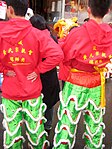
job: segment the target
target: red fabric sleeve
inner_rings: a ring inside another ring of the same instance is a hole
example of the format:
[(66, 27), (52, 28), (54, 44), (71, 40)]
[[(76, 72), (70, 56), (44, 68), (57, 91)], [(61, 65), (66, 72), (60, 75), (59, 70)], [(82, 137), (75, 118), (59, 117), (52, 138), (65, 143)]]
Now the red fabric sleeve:
[(40, 47), (39, 47), (41, 55), (41, 59), (44, 58), (46, 59), (43, 61), (41, 60), (39, 64), (35, 70), (36, 73), (45, 73), (45, 72), (50, 70), (57, 66), (62, 61), (64, 56), (63, 55), (62, 49), (60, 47), (50, 36), (49, 32), (47, 31), (46, 30), (44, 34), (40, 36), (42, 38), (39, 38), (40, 42)]
[(5, 67), (4, 68), (0, 62), (0, 73), (4, 73), (2, 74), (6, 75), (8, 71)]

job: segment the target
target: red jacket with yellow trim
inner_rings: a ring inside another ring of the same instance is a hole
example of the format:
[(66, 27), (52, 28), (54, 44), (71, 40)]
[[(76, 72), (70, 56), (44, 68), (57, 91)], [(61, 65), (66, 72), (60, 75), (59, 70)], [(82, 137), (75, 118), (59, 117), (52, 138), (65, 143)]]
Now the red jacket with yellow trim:
[(94, 20), (90, 20), (81, 26), (73, 29), (65, 38), (65, 39), (59, 42), (60, 46), (61, 46), (64, 53), (64, 59), (62, 63), (60, 65), (59, 79), (66, 81), (67, 78), (69, 73), (70, 69), (73, 68), (83, 71), (89, 72), (93, 72), (97, 70), (94, 69), (94, 66), (103, 67), (108, 63), (110, 58), (112, 58), (112, 29), (109, 25), (104, 23), (100, 24), (97, 24)]
[[(0, 63), (1, 61), (0, 70), (2, 72), (4, 72), (4, 78), (2, 86), (2, 96), (9, 99), (18, 100), (25, 100), (29, 99), (36, 98), (40, 96), (42, 87), (39, 74), (42, 73), (46, 72), (52, 69), (62, 61), (63, 57), (63, 53), (59, 45), (54, 42), (49, 33), (47, 30), (43, 31), (41, 31), (33, 27), (32, 26), (30, 22), (24, 19), (16, 18), (15, 18), (5, 22), (0, 22)], [(34, 71), (38, 74), (38, 78), (33, 82), (27, 80), (27, 76), (28, 74), (33, 72)], [(15, 77), (9, 77), (5, 75), (5, 72), (7, 72), (7, 70), (11, 70), (15, 71), (16, 75)], [(42, 61), (42, 58), (46, 58), (46, 60)]]

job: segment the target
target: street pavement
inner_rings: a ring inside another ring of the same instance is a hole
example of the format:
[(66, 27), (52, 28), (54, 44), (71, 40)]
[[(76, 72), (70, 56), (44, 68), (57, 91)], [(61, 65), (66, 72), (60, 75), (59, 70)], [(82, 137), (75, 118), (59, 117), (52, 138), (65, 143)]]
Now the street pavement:
[[(105, 135), (106, 135), (104, 139), (105, 148), (103, 149), (112, 149), (111, 147), (112, 145), (112, 82), (111, 78), (107, 80), (106, 87), (106, 99), (107, 103), (106, 108), (106, 112), (104, 118), (104, 122), (106, 126), (106, 129), (104, 131)], [(83, 123), (83, 117), (82, 115), (79, 123), (78, 130), (77, 134), (76, 143), (74, 147), (74, 149), (83, 149), (84, 147), (84, 140), (82, 138), (84, 130)], [(54, 110), (55, 108), (54, 112), (54, 116), (53, 127), (49, 134), (48, 139), (52, 145), (52, 143), (54, 134), (54, 130), (58, 119), (57, 118), (57, 111), (59, 104), (59, 102), (55, 105)], [(0, 149), (3, 149), (3, 132), (4, 128), (3, 130), (2, 124), (3, 116), (1, 112), (0, 113)], [(22, 149), (28, 149), (27, 142), (27, 140), (25, 144), (24, 142), (24, 148)], [(23, 134), (25, 137), (26, 138), (24, 126), (23, 127)]]

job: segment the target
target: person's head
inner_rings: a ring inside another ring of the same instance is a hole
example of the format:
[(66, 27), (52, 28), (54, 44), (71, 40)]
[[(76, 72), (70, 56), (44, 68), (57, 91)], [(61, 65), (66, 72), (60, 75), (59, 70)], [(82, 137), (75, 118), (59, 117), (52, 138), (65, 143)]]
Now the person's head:
[(17, 16), (24, 17), (27, 11), (28, 7), (28, 0), (5, 0), (7, 4), (7, 17), (10, 18), (14, 18), (12, 17)]
[(30, 21), (33, 27), (37, 28), (41, 30), (43, 30), (48, 29), (49, 31), (49, 28), (45, 19), (43, 18), (45, 17), (40, 16), (42, 15), (36, 14), (30, 18)]
[(90, 9), (90, 13), (95, 17), (99, 18), (103, 18), (109, 10), (110, 4), (111, 4), (111, 0), (88, 0), (88, 6)]

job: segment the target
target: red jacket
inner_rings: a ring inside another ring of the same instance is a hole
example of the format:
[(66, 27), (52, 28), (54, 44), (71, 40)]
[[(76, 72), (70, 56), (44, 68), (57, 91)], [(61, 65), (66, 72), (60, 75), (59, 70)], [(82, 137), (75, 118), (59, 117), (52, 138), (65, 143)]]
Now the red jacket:
[(60, 42), (60, 46), (61, 46), (64, 53), (64, 59), (62, 63), (60, 65), (59, 79), (66, 81), (67, 78), (69, 73), (70, 69), (73, 68), (84, 71), (89, 72), (93, 72), (95, 71), (94, 66), (102, 67), (106, 65), (109, 61), (110, 58), (112, 58), (112, 29), (109, 25), (104, 23), (100, 24), (97, 24), (94, 20), (90, 20), (90, 21), (86, 23), (80, 27), (74, 28), (63, 41)]
[[(20, 19), (14, 18), (9, 21), (5, 22), (0, 22), (0, 50), (1, 72), (4, 72), (4, 81), (3, 79), (2, 90), (2, 96), (9, 99), (18, 100), (25, 100), (29, 99), (36, 98), (40, 96), (42, 87), (39, 74), (50, 70), (60, 63), (61, 60), (62, 62), (63, 57), (63, 53), (60, 47), (52, 40), (48, 31), (47, 30), (43, 31), (41, 31), (33, 27), (32, 26), (30, 22), (24, 19)], [(28, 74), (33, 72), (34, 71), (38, 74), (38, 78), (33, 82), (27, 80), (27, 76)], [(9, 77), (5, 75), (6, 70), (14, 70), (17, 76), (13, 77)], [(46, 60), (42, 61), (42, 58), (46, 58)]]

